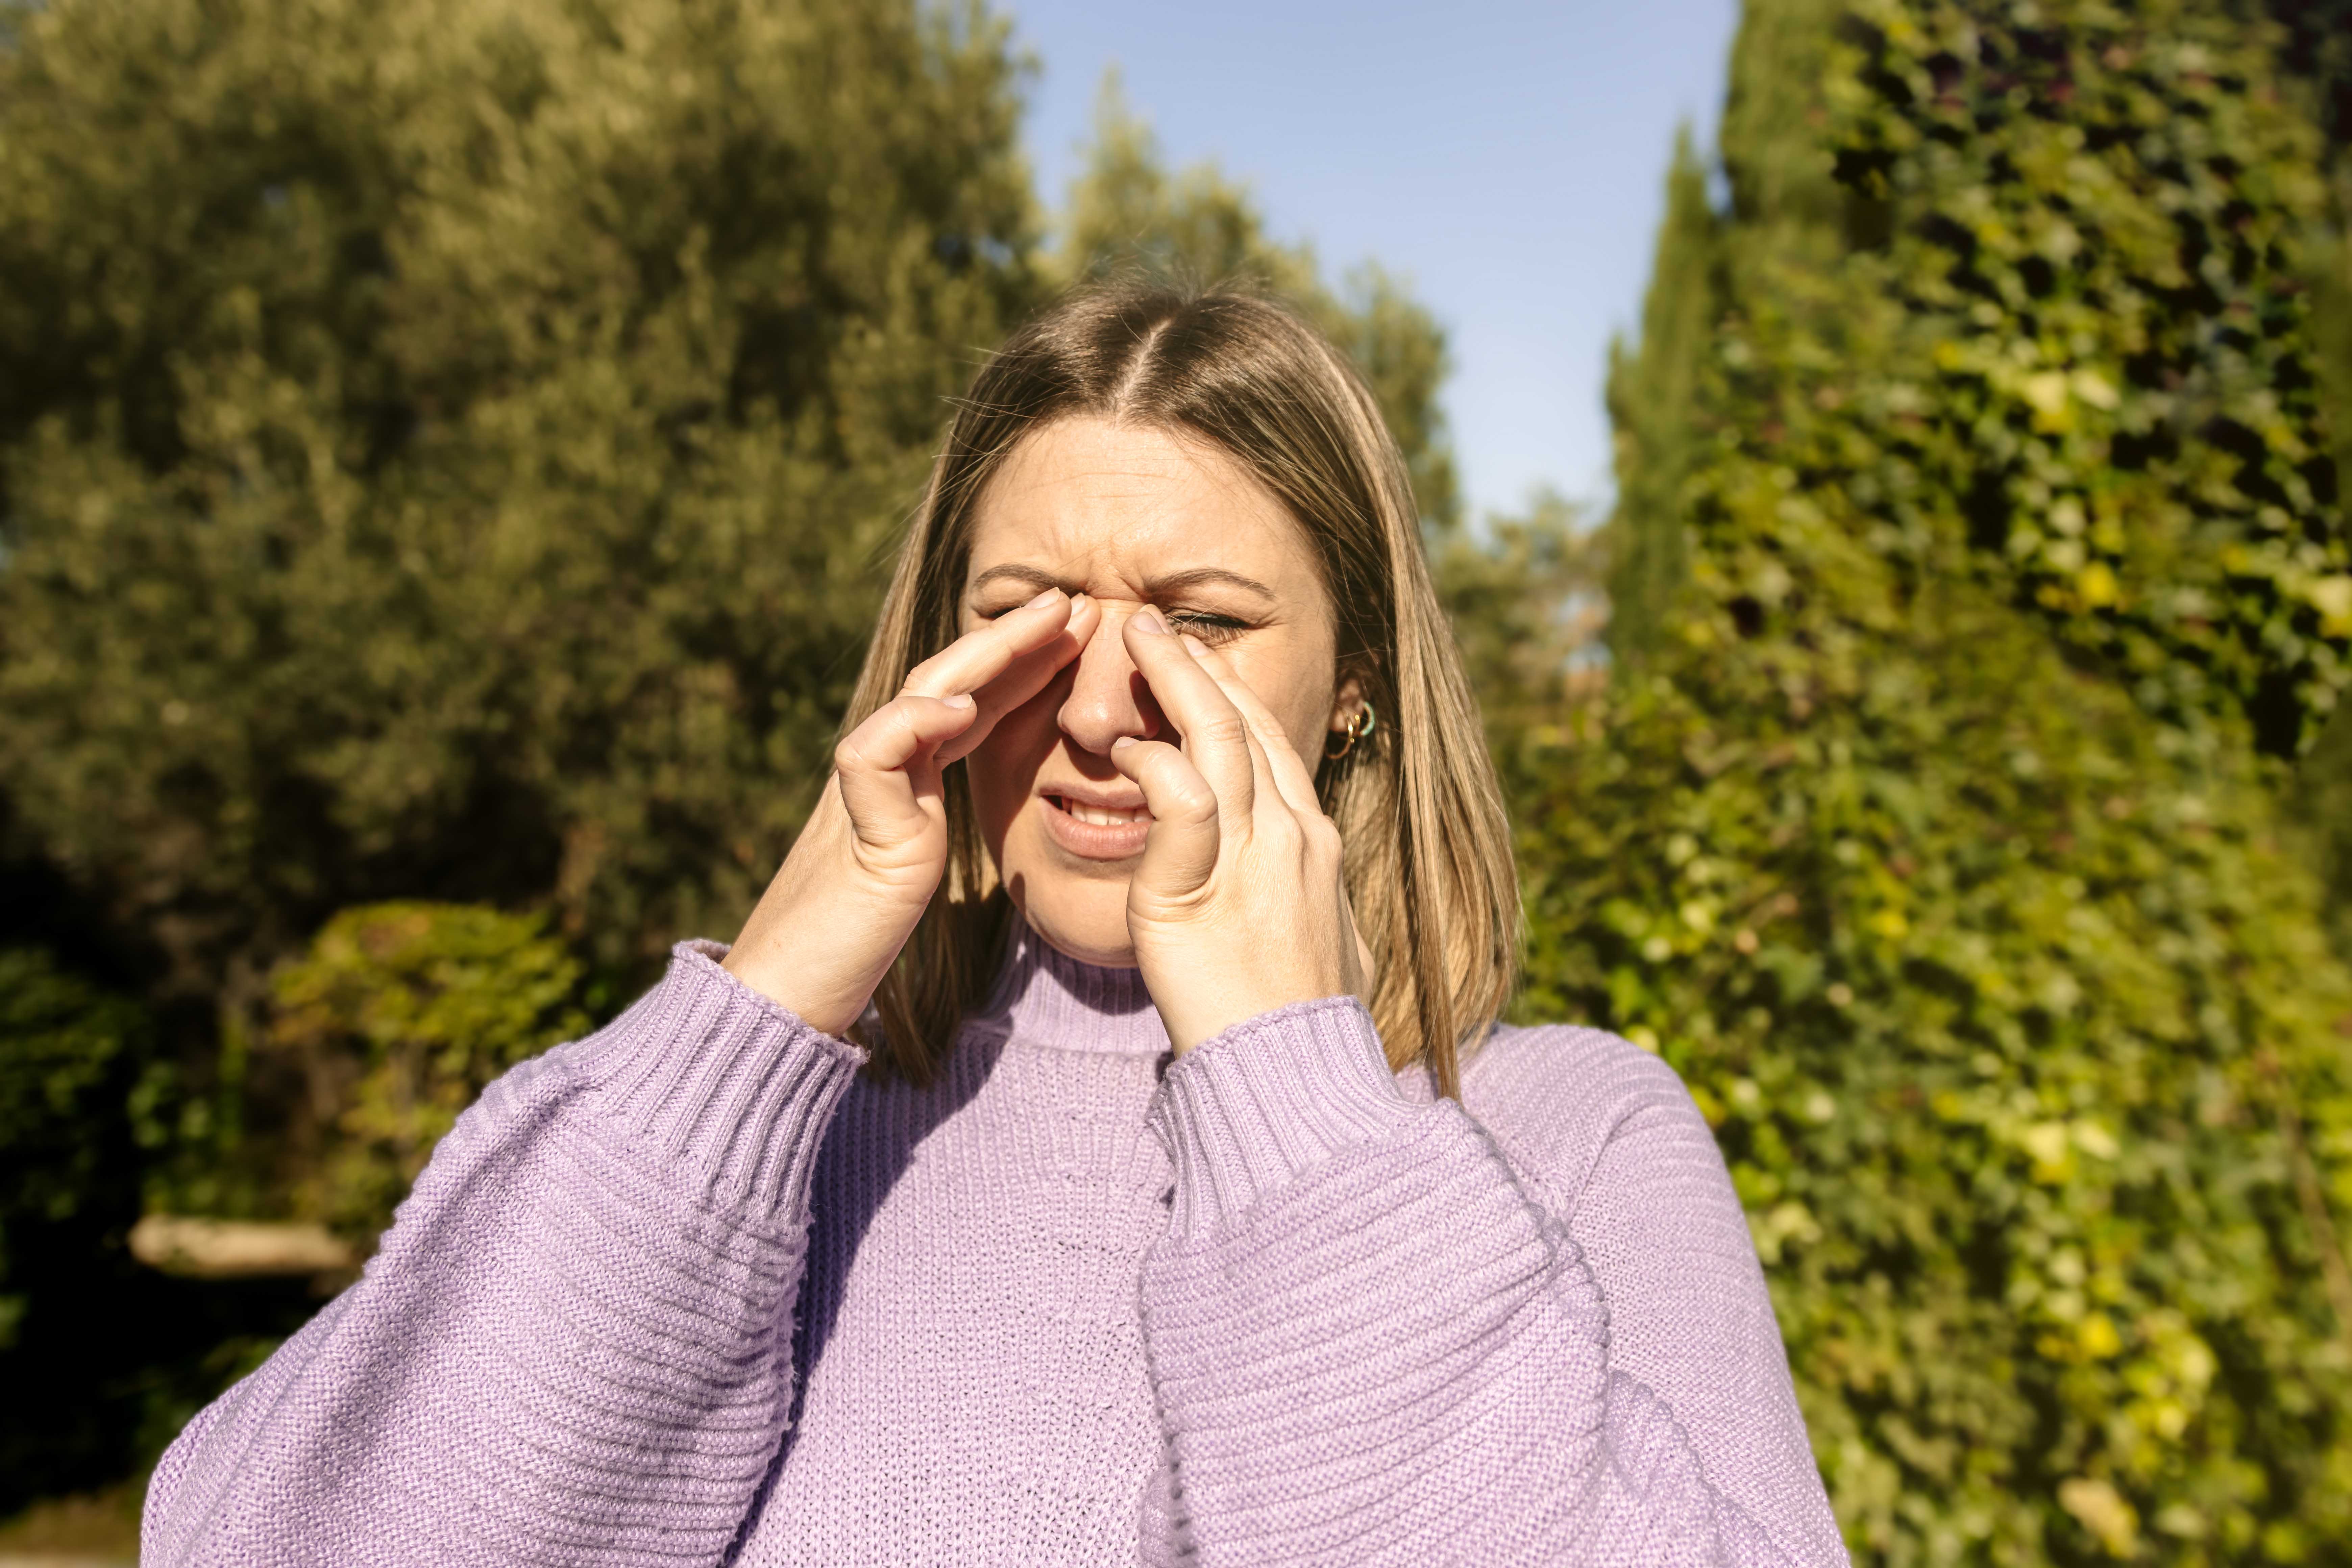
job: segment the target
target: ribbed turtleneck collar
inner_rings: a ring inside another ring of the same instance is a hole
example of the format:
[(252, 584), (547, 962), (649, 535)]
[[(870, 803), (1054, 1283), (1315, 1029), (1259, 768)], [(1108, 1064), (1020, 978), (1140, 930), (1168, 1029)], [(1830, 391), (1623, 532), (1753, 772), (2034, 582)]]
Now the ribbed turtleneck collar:
[(1015, 912), (1006, 961), (986, 1007), (973, 1021), (983, 1025), (1006, 1024), (1011, 1040), (1055, 1047), (1128, 1055), (1159, 1055), (1171, 1050), (1171, 1042), (1138, 969), (1104, 968), (1079, 962), (1050, 947)]

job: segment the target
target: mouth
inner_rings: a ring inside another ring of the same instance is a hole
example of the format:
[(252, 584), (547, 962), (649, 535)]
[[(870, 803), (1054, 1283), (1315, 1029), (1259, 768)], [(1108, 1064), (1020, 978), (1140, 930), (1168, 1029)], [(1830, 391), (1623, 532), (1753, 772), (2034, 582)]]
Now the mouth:
[(1150, 821), (1150, 815), (1145, 807), (1108, 807), (1079, 801), (1066, 795), (1047, 795), (1049, 804), (1085, 823), (1107, 826), (1116, 826)]
[(1082, 858), (1092, 860), (1122, 860), (1141, 853), (1153, 818), (1145, 805), (1108, 805), (1055, 792), (1042, 792), (1044, 816), (1048, 833), (1060, 847)]

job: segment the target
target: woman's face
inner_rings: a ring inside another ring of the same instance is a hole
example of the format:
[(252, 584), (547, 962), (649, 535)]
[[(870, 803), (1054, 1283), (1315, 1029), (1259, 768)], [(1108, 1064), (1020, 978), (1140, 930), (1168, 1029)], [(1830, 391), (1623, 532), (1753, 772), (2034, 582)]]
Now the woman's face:
[(1124, 623), (1144, 605), (1155, 605), (1173, 628), (1220, 650), (1271, 711), (1311, 770), (1335, 716), (1335, 634), (1331, 605), (1307, 538), (1282, 503), (1246, 470), (1212, 444), (1155, 429), (1074, 417), (1026, 436), (990, 482), (976, 506), (961, 616), (966, 631), (1054, 586), (1097, 600), (1102, 615), (1078, 657), (1029, 702), (1007, 715), (966, 763), (985, 841), (1012, 899), (1041, 937), (1069, 956), (1107, 966), (1133, 963), (1126, 920), (1127, 886), (1150, 826), (1140, 791), (1110, 765), (1110, 748), (1120, 736), (1176, 739), (1123, 647)]

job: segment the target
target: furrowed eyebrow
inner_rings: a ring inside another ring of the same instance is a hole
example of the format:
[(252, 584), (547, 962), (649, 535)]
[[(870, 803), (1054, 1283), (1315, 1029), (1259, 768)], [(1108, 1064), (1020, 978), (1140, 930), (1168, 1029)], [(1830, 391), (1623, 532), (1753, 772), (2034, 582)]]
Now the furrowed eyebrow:
[(1023, 564), (1006, 564), (991, 568), (973, 580), (971, 592), (977, 593), (994, 582), (1001, 580), (1013, 581), (1039, 589), (1062, 586), (1067, 591), (1071, 591), (1050, 573), (1037, 567)]
[[(1202, 567), (1174, 573), (1150, 581), (1147, 585), (1154, 598), (1213, 584), (1238, 588), (1274, 602), (1277, 596), (1272, 589), (1259, 581), (1222, 568)], [(1059, 586), (1075, 593), (1048, 571), (1031, 565), (1010, 563), (991, 568), (973, 580), (971, 592), (978, 593), (995, 581), (1009, 580), (1039, 589)]]
[(1189, 588), (1215, 584), (1239, 588), (1257, 595), (1269, 601), (1276, 599), (1275, 592), (1264, 584), (1236, 573), (1215, 567), (1202, 567), (1177, 573), (1151, 580), (1148, 585), (1153, 597), (1157, 598)]

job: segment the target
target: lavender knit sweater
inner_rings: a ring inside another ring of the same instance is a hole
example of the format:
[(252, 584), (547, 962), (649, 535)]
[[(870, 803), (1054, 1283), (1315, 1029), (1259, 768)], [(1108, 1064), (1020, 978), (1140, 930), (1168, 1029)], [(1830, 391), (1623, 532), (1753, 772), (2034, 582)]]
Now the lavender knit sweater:
[(1137, 974), (1079, 966), (1024, 937), (933, 1089), (880, 1086), (855, 1075), (863, 1054), (740, 986), (707, 943), (681, 944), (667, 977), (612, 1026), (509, 1072), (445, 1140), (362, 1280), (192, 1424), (162, 1461), (146, 1504), (145, 1564), (806, 1563), (1843, 1563), (1752, 1245), (1709, 1131), (1669, 1068), (1612, 1036), (1577, 1027), (1500, 1031), (1467, 1065), (1459, 1105), (1388, 1070), (1370, 1019), (1351, 998), (1296, 1005), (1248, 1021), (1168, 1066), (1168, 1040)]

